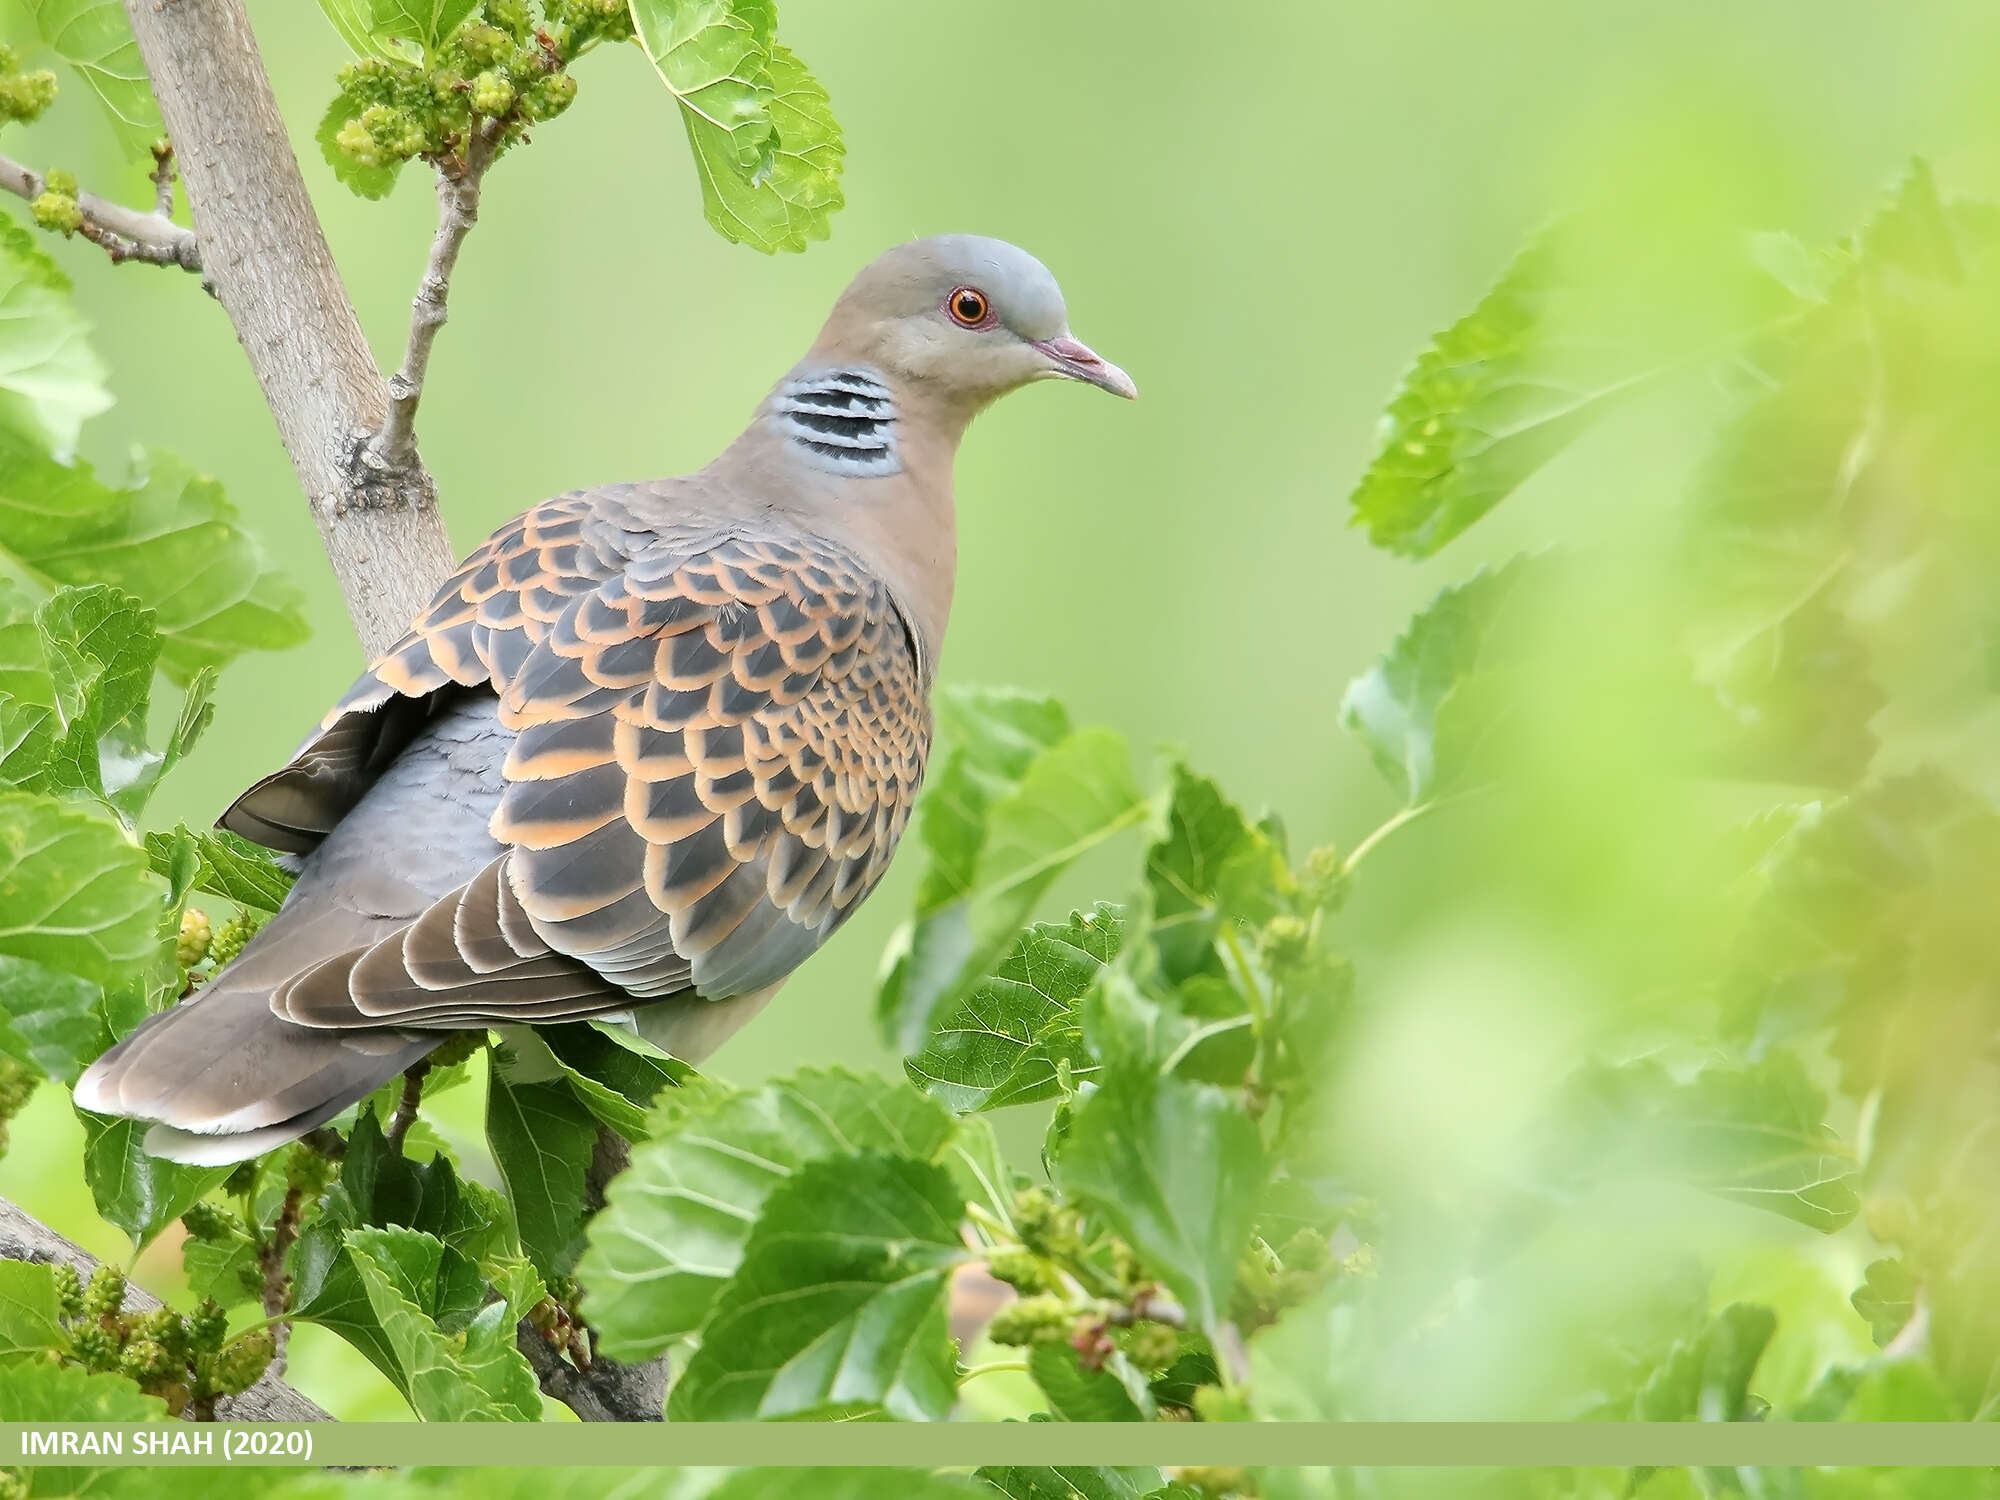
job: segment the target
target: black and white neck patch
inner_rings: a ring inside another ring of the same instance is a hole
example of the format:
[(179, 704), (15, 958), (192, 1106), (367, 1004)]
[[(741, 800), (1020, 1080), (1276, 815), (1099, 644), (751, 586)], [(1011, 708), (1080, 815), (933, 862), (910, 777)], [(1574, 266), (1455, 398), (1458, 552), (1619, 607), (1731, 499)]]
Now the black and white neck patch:
[(782, 385), (771, 400), (771, 413), (778, 428), (812, 465), (837, 474), (874, 477), (898, 473), (902, 467), (898, 451), (895, 411), (890, 390), (875, 376), (860, 369), (833, 369), (803, 375)]

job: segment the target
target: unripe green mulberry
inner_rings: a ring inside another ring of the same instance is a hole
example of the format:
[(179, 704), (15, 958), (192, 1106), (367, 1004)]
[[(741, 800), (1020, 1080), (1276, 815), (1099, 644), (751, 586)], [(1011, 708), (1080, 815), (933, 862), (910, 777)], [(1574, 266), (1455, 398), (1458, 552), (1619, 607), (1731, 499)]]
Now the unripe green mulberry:
[(1077, 1313), (1062, 1298), (1054, 1296), (1037, 1296), (1015, 1300), (999, 1309), (987, 1325), (987, 1336), (996, 1344), (1021, 1346), (1062, 1342), (1068, 1338)]
[(58, 1264), (52, 1267), (52, 1277), (58, 1302), (62, 1315), (66, 1318), (74, 1318), (81, 1314), (84, 1301), (84, 1290), (82, 1280), (74, 1265)]
[(87, 1322), (71, 1332), (71, 1348), (76, 1358), (89, 1370), (102, 1372), (117, 1369), (120, 1358), (119, 1338), (99, 1322)]
[(192, 1205), (182, 1216), (182, 1222), (191, 1237), (201, 1241), (220, 1242), (233, 1238), (244, 1230), (241, 1220), (232, 1212), (211, 1202), (201, 1201)]
[(241, 1163), (234, 1167), (221, 1185), (225, 1194), (234, 1197), (245, 1197), (254, 1191), (260, 1172), (260, 1163), (253, 1159)]
[(1180, 1353), (1180, 1337), (1177, 1331), (1168, 1325), (1148, 1320), (1135, 1323), (1124, 1335), (1123, 1345), (1128, 1357), (1136, 1365), (1145, 1370), (1159, 1370), (1171, 1365)]
[(1057, 1285), (1050, 1266), (1038, 1256), (1024, 1249), (1003, 1249), (992, 1252), (987, 1259), (987, 1270), (995, 1279), (1008, 1283), (1024, 1294), (1031, 1294), (1050, 1291)]
[(120, 1357), (119, 1372), (143, 1386), (161, 1380), (176, 1369), (176, 1363), (163, 1345), (153, 1339), (135, 1338), (126, 1345)]
[(24, 74), (14, 73), (14, 61), (5, 61), (4, 66), (5, 77), (0, 77), (0, 120), (28, 122), (38, 118), (53, 101), (57, 90), (57, 79), (52, 71), (40, 70)]
[(30, 1493), (26, 1479), (18, 1469), (0, 1469), (0, 1500), (27, 1500)]
[(216, 1358), (211, 1378), (218, 1389), (227, 1394), (239, 1394), (255, 1383), (271, 1362), (275, 1351), (274, 1332), (269, 1328), (259, 1328), (231, 1342)]
[(187, 1320), (188, 1338), (191, 1349), (197, 1353), (212, 1353), (221, 1349), (227, 1332), (227, 1315), (223, 1308), (211, 1298), (205, 1300)]
[(465, 1060), (481, 1049), (487, 1043), (487, 1033), (482, 1030), (465, 1030), (451, 1033), (448, 1038), (429, 1058), (433, 1074)]
[(115, 1315), (122, 1310), (127, 1284), (125, 1274), (108, 1265), (100, 1265), (93, 1272), (83, 1294), (81, 1311), (84, 1316), (92, 1319)]
[(461, 27), (454, 38), (457, 45), (475, 66), (489, 68), (498, 63), (515, 45), (517, 37), (495, 26), (470, 22)]
[(517, 40), (525, 40), (532, 28), (533, 17), (525, 0), (489, 0), (485, 11), (492, 25), (501, 28)]
[(1269, 920), (1260, 934), (1259, 945), (1266, 964), (1273, 973), (1281, 977), (1294, 972), (1304, 963), (1310, 953), (1311, 935), (1307, 923), (1296, 916), (1280, 915)]
[(176, 948), (176, 959), (181, 968), (185, 970), (201, 962), (209, 954), (214, 933), (208, 915), (198, 908), (188, 907), (182, 914)]
[(554, 118), (568, 108), (575, 98), (577, 87), (575, 79), (565, 71), (546, 76), (536, 81), (520, 97), (521, 114), (531, 121), (545, 121)]
[(479, 74), (472, 82), (471, 105), (477, 113), (490, 117), (504, 116), (515, 103), (515, 91), (511, 83), (497, 73), (487, 71)]
[(1351, 878), (1337, 849), (1329, 845), (1313, 849), (1297, 878), (1301, 894), (1311, 907), (1331, 912), (1338, 909), (1345, 901), (1351, 885)]
[(187, 1353), (187, 1332), (184, 1319), (172, 1309), (164, 1306), (153, 1310), (134, 1320), (131, 1326), (131, 1337), (135, 1340), (150, 1340), (158, 1343), (175, 1361), (184, 1361)]
[(79, 184), (74, 174), (64, 169), (52, 169), (45, 178), (45, 187), (50, 192), (73, 198), (79, 194)]
[(83, 220), (77, 198), (49, 191), (39, 195), (30, 202), (31, 215), (39, 226), (50, 231), (71, 234), (81, 227)]
[(286, 1159), (286, 1179), (288, 1188), (297, 1188), (305, 1200), (315, 1201), (323, 1194), (334, 1176), (335, 1163), (317, 1150), (299, 1144)]
[(0, 1125), (17, 1114), (30, 1098), (39, 1082), (37, 1075), (11, 1057), (0, 1056)]
[(239, 913), (226, 921), (210, 942), (207, 954), (218, 970), (233, 960), (267, 921), (267, 917)]

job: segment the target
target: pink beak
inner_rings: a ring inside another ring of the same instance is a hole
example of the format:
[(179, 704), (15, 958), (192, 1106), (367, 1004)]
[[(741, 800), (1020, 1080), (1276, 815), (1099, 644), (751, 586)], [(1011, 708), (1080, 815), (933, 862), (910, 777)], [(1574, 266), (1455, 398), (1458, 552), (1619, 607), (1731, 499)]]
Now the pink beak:
[(1052, 373), (1091, 384), (1126, 399), (1137, 399), (1137, 385), (1123, 369), (1104, 360), (1084, 343), (1065, 335), (1032, 344), (1052, 360), (1055, 367)]

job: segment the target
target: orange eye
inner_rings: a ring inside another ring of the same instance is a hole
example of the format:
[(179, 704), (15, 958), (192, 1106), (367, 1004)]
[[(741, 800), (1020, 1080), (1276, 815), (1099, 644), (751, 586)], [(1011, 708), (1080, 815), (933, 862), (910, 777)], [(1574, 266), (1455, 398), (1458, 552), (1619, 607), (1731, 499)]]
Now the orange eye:
[(945, 307), (951, 317), (962, 326), (970, 328), (980, 326), (989, 317), (990, 303), (985, 294), (977, 289), (967, 286), (961, 286), (954, 289), (946, 300)]

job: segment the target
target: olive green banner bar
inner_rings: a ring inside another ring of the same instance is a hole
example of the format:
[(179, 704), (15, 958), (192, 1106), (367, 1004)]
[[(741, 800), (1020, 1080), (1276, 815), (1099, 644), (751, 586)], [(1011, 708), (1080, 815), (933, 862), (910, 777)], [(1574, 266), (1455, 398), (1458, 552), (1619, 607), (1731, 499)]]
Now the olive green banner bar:
[(546, 1466), (698, 1465), (964, 1467), (983, 1465), (1130, 1465), (1476, 1467), (1664, 1466), (2000, 1466), (2000, 1424), (1561, 1424), (1505, 1423), (1008, 1424), (441, 1424), (387, 1423), (242, 1426), (169, 1422), (157, 1424), (0, 1424), (0, 1466), (55, 1464), (77, 1465)]

